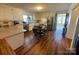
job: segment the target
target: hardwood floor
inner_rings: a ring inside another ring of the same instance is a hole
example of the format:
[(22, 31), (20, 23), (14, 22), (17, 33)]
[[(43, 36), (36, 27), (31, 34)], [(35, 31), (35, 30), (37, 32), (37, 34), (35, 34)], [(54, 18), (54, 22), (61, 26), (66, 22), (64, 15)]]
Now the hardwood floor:
[(26, 32), (25, 35), (25, 45), (19, 48), (16, 52), (16, 54), (23, 55), (61, 55), (68, 54), (67, 48), (68, 49), (70, 47), (71, 41), (70, 39), (64, 38), (63, 38), (61, 33), (58, 33), (58, 31), (53, 32), (55, 31), (50, 31), (49, 30), (48, 35), (47, 37), (43, 37), (38, 40), (33, 34), (33, 32)]
[(15, 53), (8, 43), (7, 43), (6, 39), (0, 39), (0, 55), (15, 55)]

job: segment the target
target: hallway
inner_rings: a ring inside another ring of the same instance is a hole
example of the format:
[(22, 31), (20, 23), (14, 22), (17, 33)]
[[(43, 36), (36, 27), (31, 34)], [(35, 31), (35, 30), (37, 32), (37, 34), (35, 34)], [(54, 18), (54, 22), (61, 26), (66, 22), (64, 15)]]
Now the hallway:
[(57, 29), (55, 33), (52, 31), (51, 30), (48, 34), (48, 37), (44, 37), (39, 39), (41, 40), (36, 39), (33, 34), (33, 32), (26, 32), (25, 35), (25, 42), (24, 46), (23, 46), (17, 50), (16, 51), (17, 54), (21, 54), (30, 55), (60, 55), (67, 54), (68, 53), (66, 49), (68, 49), (70, 47), (71, 41), (71, 40), (66, 38), (62, 38), (61, 33), (62, 32), (58, 30)]
[(63, 29), (59, 24), (56, 28), (54, 35), (54, 37), (56, 41), (60, 41), (62, 39), (62, 35)]

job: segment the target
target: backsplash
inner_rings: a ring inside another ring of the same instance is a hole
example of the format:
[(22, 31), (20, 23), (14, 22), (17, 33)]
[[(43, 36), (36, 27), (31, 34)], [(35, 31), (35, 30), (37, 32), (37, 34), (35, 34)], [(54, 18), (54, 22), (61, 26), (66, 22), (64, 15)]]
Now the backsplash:
[(19, 21), (16, 20), (12, 21), (0, 21), (0, 28), (3, 27), (7, 27), (14, 26), (18, 24), (22, 24), (22, 21)]

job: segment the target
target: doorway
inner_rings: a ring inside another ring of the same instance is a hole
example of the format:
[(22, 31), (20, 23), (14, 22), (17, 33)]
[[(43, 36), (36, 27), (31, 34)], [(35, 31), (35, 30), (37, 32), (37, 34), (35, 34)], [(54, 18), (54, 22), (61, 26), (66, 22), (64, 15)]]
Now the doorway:
[(62, 38), (62, 34), (65, 22), (66, 16), (66, 14), (57, 14), (57, 18), (56, 27), (55, 36), (56, 40), (60, 40)]
[(75, 51), (78, 56), (79, 54), (79, 13), (76, 20), (75, 28), (74, 33), (74, 34), (72, 42), (71, 48), (75, 49), (77, 51)]
[(66, 17), (66, 14), (58, 14), (57, 17), (57, 26), (56, 27), (57, 29), (61, 29), (62, 30), (64, 26)]

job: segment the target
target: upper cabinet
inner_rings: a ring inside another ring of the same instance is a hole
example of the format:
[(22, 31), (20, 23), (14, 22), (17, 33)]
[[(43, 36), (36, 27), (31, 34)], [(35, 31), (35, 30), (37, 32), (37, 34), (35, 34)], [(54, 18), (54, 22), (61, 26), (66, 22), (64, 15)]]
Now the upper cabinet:
[(0, 20), (4, 20), (5, 16), (4, 15), (4, 10), (2, 6), (0, 6)]
[(8, 21), (12, 20), (10, 21), (17, 20), (23, 20), (22, 12), (23, 11), (17, 8), (10, 7), (5, 5), (0, 5), (0, 20), (4, 20), (6, 21), (10, 20)]
[(4, 9), (4, 13), (3, 11), (5, 19), (3, 20), (13, 20), (13, 9), (9, 7), (5, 7)]
[(21, 10), (16, 8), (16, 10), (14, 7), (13, 12), (14, 21), (15, 20), (23, 20), (23, 15)]

